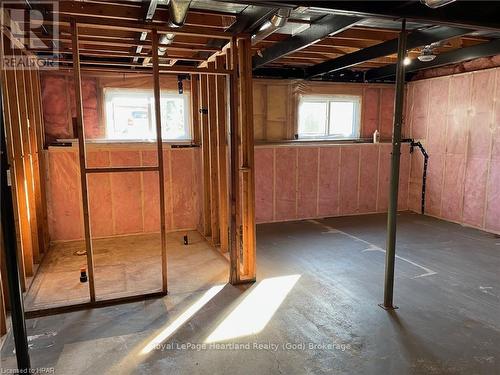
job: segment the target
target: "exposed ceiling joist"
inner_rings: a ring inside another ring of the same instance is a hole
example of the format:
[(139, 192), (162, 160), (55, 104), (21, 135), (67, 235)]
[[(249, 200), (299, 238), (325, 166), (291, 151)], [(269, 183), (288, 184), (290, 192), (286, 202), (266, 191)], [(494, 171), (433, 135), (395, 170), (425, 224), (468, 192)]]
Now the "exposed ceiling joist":
[[(235, 34), (246, 33), (251, 33), (259, 27), (268, 19), (277, 12), (278, 8), (254, 6), (251, 5), (246, 7), (243, 11), (239, 13), (236, 20), (227, 30), (227, 32)], [(221, 50), (227, 42), (216, 40), (211, 40), (207, 45), (213, 46)], [(201, 52), (199, 55), (206, 60), (212, 59), (214, 55)]]
[[(406, 72), (408, 73), (420, 70), (438, 67), (451, 64), (455, 64), (478, 58), (492, 56), (500, 53), (500, 38), (492, 41), (472, 46), (459, 49), (449, 52), (440, 54), (431, 62), (422, 62), (418, 60), (413, 60), (410, 65), (406, 66)], [(378, 68), (375, 68), (367, 71), (365, 75), (366, 80), (371, 81), (394, 76), (396, 71), (396, 63)]]
[[(320, 63), (307, 69), (306, 74), (307, 79), (315, 76), (340, 70), (357, 65), (370, 60), (390, 55), (397, 52), (398, 44), (398, 39), (394, 39), (351, 53), (350, 53), (331, 60)], [(474, 31), (469, 29), (458, 28), (443, 26), (412, 32), (407, 39), (407, 48), (411, 49), (430, 44), (436, 42), (464, 35)]]
[(330, 35), (336, 34), (350, 27), (361, 19), (357, 17), (336, 15), (328, 15), (313, 24), (306, 30), (272, 46), (262, 51), (262, 56), (254, 56), (253, 61), (253, 68), (255, 69), (275, 60), (304, 48)]
[[(147, 8), (145, 10), (145, 20), (147, 21), (151, 21), (154, 17), (154, 15), (156, 11), (158, 3), (158, 0), (151, 0), (146, 4), (148, 4)], [(147, 36), (147, 32), (143, 31), (140, 36), (140, 41), (142, 41), (146, 40)], [(142, 50), (143, 47), (139, 44), (136, 48), (136, 54), (140, 54)], [(137, 56), (132, 59), (134, 63), (138, 62), (138, 58)]]

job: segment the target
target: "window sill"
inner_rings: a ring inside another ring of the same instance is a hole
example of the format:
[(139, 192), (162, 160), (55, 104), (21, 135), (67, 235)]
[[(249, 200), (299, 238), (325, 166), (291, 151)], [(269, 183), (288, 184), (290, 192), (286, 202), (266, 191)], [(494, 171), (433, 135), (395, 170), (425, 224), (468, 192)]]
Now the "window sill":
[[(295, 145), (299, 146), (318, 145), (357, 144), (373, 144), (373, 139), (371, 138), (340, 139), (310, 138), (312, 139), (283, 140), (256, 141), (254, 146), (264, 146), (269, 145), (284, 146)], [(380, 144), (381, 143), (390, 143), (390, 140), (381, 140)]]

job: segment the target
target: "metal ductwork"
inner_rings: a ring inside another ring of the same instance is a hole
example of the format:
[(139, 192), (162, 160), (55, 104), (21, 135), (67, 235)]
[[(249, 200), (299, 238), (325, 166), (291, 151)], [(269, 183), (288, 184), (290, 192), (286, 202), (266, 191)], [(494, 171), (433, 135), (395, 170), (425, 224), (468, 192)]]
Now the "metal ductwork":
[[(191, 2), (191, 0), (170, 0), (166, 3), (169, 5), (169, 13), (168, 26), (178, 28), (184, 25)], [(159, 44), (168, 45), (172, 44), (175, 37), (175, 33), (167, 33), (161, 35), (159, 40)], [(158, 47), (158, 53), (161, 57), (166, 54), (167, 48), (165, 47)]]
[(253, 45), (264, 39), (275, 32), (286, 24), (292, 10), (288, 8), (286, 9), (279, 9), (278, 12), (273, 15), (270, 20), (265, 21), (264, 23), (254, 35), (252, 35), (252, 45)]
[(191, 0), (170, 0), (169, 5), (170, 3), (169, 12), (169, 18), (168, 22), (169, 26), (174, 27), (181, 27), (184, 25), (187, 15), (191, 2)]
[[(162, 34), (160, 38), (159, 39), (159, 44), (168, 45), (172, 44), (175, 36), (175, 34), (171, 33), (165, 33), (167, 34)], [(159, 47), (158, 49), (158, 53), (161, 57), (162, 56), (166, 53), (167, 49), (166, 47)]]
[(433, 9), (441, 7), (449, 4), (450, 3), (454, 2), (456, 0), (420, 0), (421, 2), (430, 8), (434, 8)]

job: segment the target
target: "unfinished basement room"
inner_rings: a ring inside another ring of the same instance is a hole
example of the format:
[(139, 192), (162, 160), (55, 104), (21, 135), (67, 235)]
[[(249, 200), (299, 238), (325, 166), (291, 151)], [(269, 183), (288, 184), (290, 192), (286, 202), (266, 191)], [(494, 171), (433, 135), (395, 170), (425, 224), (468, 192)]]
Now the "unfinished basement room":
[(430, 0), (398, 1), (94, 0), (90, 1), (12, 0), (1, 2), (0, 132), (1, 148), (0, 315), (0, 374), (370, 374), (500, 374), (500, 1)]

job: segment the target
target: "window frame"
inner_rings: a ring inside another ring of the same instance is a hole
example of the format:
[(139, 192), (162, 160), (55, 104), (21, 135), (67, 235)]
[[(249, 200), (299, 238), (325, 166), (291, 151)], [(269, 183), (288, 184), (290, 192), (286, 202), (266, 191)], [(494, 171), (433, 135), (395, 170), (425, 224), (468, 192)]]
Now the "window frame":
[[(302, 95), (299, 99), (297, 111), (297, 139), (318, 139), (323, 140), (325, 139), (340, 140), (359, 139), (361, 131), (361, 113), (362, 95), (342, 95), (336, 94), (332, 95), (326, 94), (328, 95)], [(301, 107), (304, 102), (313, 103), (326, 103), (326, 121), (325, 132), (324, 134), (306, 135), (300, 134), (301, 112)], [(345, 102), (354, 103), (353, 130), (350, 136), (344, 136), (340, 134), (330, 134), (330, 130), (333, 122), (330, 116), (331, 114), (331, 102)]]
[[(137, 142), (137, 143), (154, 141), (156, 137), (156, 130), (154, 104), (154, 94), (152, 90), (144, 88), (126, 88), (104, 87), (102, 95), (103, 107), (103, 114), (105, 133), (105, 137), (97, 141), (118, 142)], [(108, 99), (108, 95), (119, 97), (135, 97), (137, 94), (145, 94), (148, 101), (148, 108), (149, 130), (153, 137), (135, 138), (122, 138), (110, 137), (110, 132), (111, 125), (108, 125), (108, 118), (113, 117), (113, 113), (108, 113), (108, 105), (112, 105)], [(193, 141), (193, 130), (191, 114), (191, 98), (190, 93), (185, 91), (182, 95), (174, 90), (161, 90), (160, 97), (160, 101), (169, 97), (176, 98), (182, 97), (184, 102), (184, 121), (186, 125), (187, 134), (187, 138), (166, 138), (166, 131), (162, 131), (162, 141), (172, 143), (184, 143)]]

